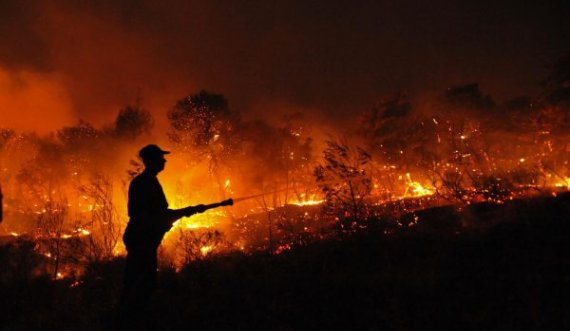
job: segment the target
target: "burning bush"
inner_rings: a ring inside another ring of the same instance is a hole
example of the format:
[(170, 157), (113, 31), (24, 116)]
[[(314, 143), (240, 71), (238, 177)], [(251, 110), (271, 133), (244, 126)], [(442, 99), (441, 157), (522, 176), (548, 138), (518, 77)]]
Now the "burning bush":
[(368, 207), (371, 202), (372, 181), (369, 166), (371, 158), (367, 152), (360, 148), (351, 147), (345, 142), (329, 140), (324, 153), (324, 164), (317, 166), (314, 172), (317, 182), (325, 196), (325, 207), (326, 212), (334, 214), (339, 221), (340, 233), (348, 233), (354, 231), (365, 224), (369, 212)]
[(203, 259), (215, 251), (221, 249), (224, 244), (224, 241), (222, 233), (216, 230), (210, 230), (207, 229), (203, 230), (189, 230), (185, 231), (179, 230), (177, 242), (177, 252), (179, 257), (180, 265), (184, 265), (196, 260)]

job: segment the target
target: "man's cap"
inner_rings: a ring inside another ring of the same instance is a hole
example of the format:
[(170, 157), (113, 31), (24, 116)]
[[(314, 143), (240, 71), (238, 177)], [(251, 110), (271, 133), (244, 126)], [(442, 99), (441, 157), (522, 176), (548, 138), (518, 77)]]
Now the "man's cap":
[(161, 157), (166, 154), (170, 154), (170, 151), (166, 151), (161, 149), (161, 148), (154, 144), (149, 144), (141, 149), (139, 152), (139, 156), (144, 160), (151, 159), (153, 159)]

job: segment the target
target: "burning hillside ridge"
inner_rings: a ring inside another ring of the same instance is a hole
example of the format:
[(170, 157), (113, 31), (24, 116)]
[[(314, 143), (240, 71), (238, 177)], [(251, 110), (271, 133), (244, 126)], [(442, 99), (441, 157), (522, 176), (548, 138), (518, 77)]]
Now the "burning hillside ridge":
[(172, 209), (234, 197), (236, 205), (228, 210), (215, 210), (178, 221), (165, 239), (164, 260), (177, 265), (215, 253), (229, 250), (278, 252), (325, 237), (348, 234), (389, 219), (399, 226), (411, 226), (415, 222), (399, 222), (416, 210), (441, 205), (463, 206), (478, 202), (501, 204), (520, 197), (538, 194), (555, 194), (570, 187), (570, 170), (568, 162), (570, 123), (568, 62), (566, 58), (545, 84), (544, 93), (535, 98), (519, 98), (500, 106), (476, 84), (452, 87), (433, 100), (420, 102), (400, 93), (382, 99), (373, 107), (351, 120), (355, 130), (340, 130), (331, 134), (328, 139), (315, 139), (319, 126), (300, 113), (287, 114), (278, 124), (245, 120), (231, 107), (223, 95), (203, 91), (180, 99), (166, 114), (169, 126), (165, 135), (155, 130), (153, 116), (139, 104), (121, 109), (115, 122), (99, 129), (84, 121), (46, 136), (4, 128), (0, 133), (0, 180), (4, 197), (3, 235), (7, 238), (26, 237), (35, 244), (34, 250), (45, 257), (48, 272), (56, 278), (65, 276), (75, 266), (124, 254), (121, 238), (126, 222), (126, 191), (129, 180), (143, 168), (135, 156), (140, 146), (156, 141), (173, 152), (160, 179)]

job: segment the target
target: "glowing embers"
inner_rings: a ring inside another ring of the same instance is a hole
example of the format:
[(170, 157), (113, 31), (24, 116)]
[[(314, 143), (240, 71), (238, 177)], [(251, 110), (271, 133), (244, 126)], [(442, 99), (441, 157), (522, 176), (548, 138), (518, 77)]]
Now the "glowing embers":
[(561, 180), (554, 184), (555, 187), (560, 188), (570, 189), (570, 177), (565, 177), (561, 179)]
[(435, 188), (422, 185), (421, 183), (413, 180), (410, 173), (406, 173), (405, 176), (399, 176), (399, 180), (405, 180), (405, 190), (402, 198), (415, 197), (419, 197), (433, 195), (435, 192)]
[(320, 199), (316, 194), (313, 194), (309, 195), (304, 193), (300, 193), (296, 201), (290, 203), (290, 204), (300, 206), (312, 206), (319, 205), (325, 202), (325, 200), (324, 199)]
[(200, 247), (200, 251), (202, 255), (203, 256), (207, 256), (214, 248), (214, 246), (212, 245), (206, 245), (208, 246), (204, 246)]
[(91, 235), (91, 231), (81, 227), (79, 227), (75, 229), (70, 233), (65, 233), (60, 236), (64, 239), (67, 239), (75, 237), (80, 237), (89, 236)]
[(303, 201), (291, 203), (298, 206), (311, 206), (318, 205), (322, 204), (325, 200), (306, 200), (308, 201)]

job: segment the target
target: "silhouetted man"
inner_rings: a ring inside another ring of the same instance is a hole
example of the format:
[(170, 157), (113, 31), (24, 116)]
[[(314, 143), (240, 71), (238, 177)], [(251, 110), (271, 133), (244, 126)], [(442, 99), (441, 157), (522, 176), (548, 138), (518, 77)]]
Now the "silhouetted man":
[(123, 240), (127, 250), (127, 255), (123, 297), (123, 303), (128, 309), (146, 304), (157, 286), (157, 250), (165, 233), (169, 230), (174, 222), (182, 217), (204, 212), (208, 207), (203, 205), (191, 206), (180, 209), (169, 209), (167, 201), (162, 188), (156, 176), (164, 169), (166, 161), (164, 155), (171, 153), (163, 150), (156, 145), (151, 144), (144, 147), (139, 151), (139, 155), (145, 167), (144, 171), (131, 181), (128, 194), (128, 214), (130, 219), (124, 234)]

